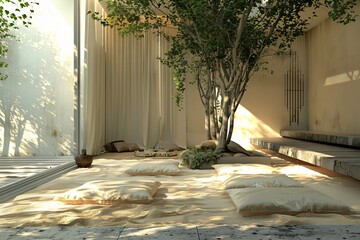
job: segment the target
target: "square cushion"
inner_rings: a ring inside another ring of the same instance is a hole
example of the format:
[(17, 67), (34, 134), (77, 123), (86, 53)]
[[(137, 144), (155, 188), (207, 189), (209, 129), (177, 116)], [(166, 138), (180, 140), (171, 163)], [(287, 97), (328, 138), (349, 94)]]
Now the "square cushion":
[(133, 176), (140, 175), (152, 176), (159, 175), (168, 175), (172, 176), (177, 175), (180, 173), (179, 164), (179, 162), (175, 160), (158, 160), (154, 161), (144, 160), (128, 168), (125, 172), (126, 173)]
[(115, 148), (116, 148), (117, 152), (125, 152), (129, 151), (129, 147), (127, 143), (125, 142), (117, 142), (113, 143), (113, 144)]
[(336, 199), (334, 199), (310, 188), (304, 187), (299, 188), (243, 188), (226, 190), (237, 208), (237, 212), (244, 216), (260, 215), (279, 214), (295, 215), (301, 213), (327, 213), (348, 214), (352, 212), (352, 209), (344, 203)]
[(212, 165), (212, 166), (216, 171), (218, 175), (224, 175), (243, 174), (269, 174), (276, 173), (276, 171), (273, 167), (261, 164), (214, 164), (216, 165)]
[(170, 151), (180, 151), (184, 150), (184, 149), (180, 147), (173, 143), (162, 143), (161, 146), (162, 149)]
[(127, 143), (128, 149), (128, 151), (132, 152), (141, 150), (139, 146), (135, 143)]
[(112, 181), (98, 180), (85, 183), (77, 188), (70, 190), (66, 192), (61, 196), (57, 197), (56, 200), (62, 201), (66, 203), (75, 204), (91, 204), (114, 205), (122, 203), (148, 203), (153, 200), (153, 196), (158, 190), (162, 183), (155, 181)]
[(229, 144), (227, 144), (227, 146), (228, 150), (234, 153), (242, 153), (249, 156), (250, 154), (251, 156), (251, 152), (248, 151), (242, 147), (237, 143), (232, 141), (231, 140)]
[(230, 189), (243, 188), (262, 188), (283, 187), (303, 187), (303, 185), (295, 180), (283, 174), (255, 174), (257, 175), (249, 174), (241, 174), (237, 175), (234, 175), (228, 179), (223, 183), (224, 190)]
[(118, 141), (114, 141), (107, 143), (103, 146), (106, 151), (109, 152), (117, 152), (116, 147), (115, 149), (114, 143), (119, 142), (124, 142), (124, 140), (116, 140)]

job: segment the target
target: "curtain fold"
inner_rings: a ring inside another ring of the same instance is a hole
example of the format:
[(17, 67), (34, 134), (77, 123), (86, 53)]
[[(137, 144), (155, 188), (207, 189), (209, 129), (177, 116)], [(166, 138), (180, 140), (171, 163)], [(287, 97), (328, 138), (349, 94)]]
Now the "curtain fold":
[[(100, 153), (101, 148), (105, 141), (105, 82), (106, 78), (105, 65), (105, 33), (101, 25), (93, 20), (89, 16), (85, 14), (85, 29), (83, 41), (83, 76), (81, 86), (81, 94), (83, 98), (81, 109), (83, 110), (82, 119), (82, 127), (83, 139), (81, 148), (87, 150), (87, 153), (95, 155)], [(105, 13), (99, 2), (92, 0), (87, 0), (84, 5), (86, 12), (90, 10)]]

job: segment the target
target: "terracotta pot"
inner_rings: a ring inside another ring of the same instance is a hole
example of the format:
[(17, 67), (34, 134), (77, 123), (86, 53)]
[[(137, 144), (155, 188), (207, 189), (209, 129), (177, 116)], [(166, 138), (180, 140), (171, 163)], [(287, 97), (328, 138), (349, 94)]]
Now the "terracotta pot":
[(76, 157), (75, 161), (78, 166), (78, 167), (82, 168), (86, 168), (90, 167), (93, 161), (93, 156), (89, 155), (81, 155), (77, 157)]

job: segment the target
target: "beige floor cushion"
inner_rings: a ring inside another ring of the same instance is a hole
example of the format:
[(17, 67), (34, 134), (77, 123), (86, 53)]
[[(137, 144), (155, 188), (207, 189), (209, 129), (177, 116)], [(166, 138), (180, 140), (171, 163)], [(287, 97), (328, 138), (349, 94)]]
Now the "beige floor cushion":
[(117, 142), (113, 143), (113, 144), (117, 152), (125, 152), (129, 151), (129, 147), (127, 143), (125, 142)]
[(126, 173), (133, 176), (140, 176), (142, 175), (147, 176), (164, 175), (168, 175), (172, 176), (180, 174), (179, 163), (179, 161), (175, 160), (169, 160), (165, 159), (163, 160), (148, 160), (140, 161), (136, 164), (128, 168), (125, 172)]
[(276, 173), (276, 169), (270, 166), (265, 165), (261, 164), (214, 164), (216, 165), (212, 165), (212, 166), (216, 171), (218, 175), (224, 175), (243, 174), (269, 174)]
[(283, 174), (239, 174), (232, 176), (228, 179), (224, 181), (223, 186), (224, 190), (230, 189), (243, 188), (260, 188), (283, 187), (303, 187), (303, 185), (297, 181)]
[(155, 181), (113, 181), (99, 180), (85, 183), (79, 187), (66, 192), (62, 195), (57, 197), (56, 199), (70, 204), (92, 204), (115, 205), (123, 203), (148, 203), (152, 201), (154, 195), (158, 190), (162, 183)]
[(307, 187), (303, 187), (301, 188), (243, 188), (226, 190), (237, 208), (237, 212), (244, 216), (261, 215), (280, 214), (295, 215), (301, 213), (330, 213), (347, 214), (352, 213), (352, 209), (344, 203), (338, 200)]

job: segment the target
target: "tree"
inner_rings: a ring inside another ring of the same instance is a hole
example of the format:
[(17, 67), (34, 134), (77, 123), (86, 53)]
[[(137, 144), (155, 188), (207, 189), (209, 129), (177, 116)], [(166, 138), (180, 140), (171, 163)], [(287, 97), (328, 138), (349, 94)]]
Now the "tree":
[[(27, 27), (31, 24), (32, 14), (34, 12), (33, 8), (34, 2), (25, 0), (0, 0), (0, 69), (8, 67), (8, 65), (5, 61), (7, 54), (8, 50), (8, 46), (6, 40), (11, 39), (16, 39), (15, 30), (18, 30), (20, 25)], [(0, 80), (5, 80), (8, 76), (0, 71)]]
[[(173, 68), (177, 91), (175, 98), (177, 103), (181, 104), (183, 94), (188, 73), (192, 73), (192, 82), (196, 83), (205, 110), (207, 135), (209, 139), (218, 139), (217, 151), (224, 151), (232, 136), (235, 113), (246, 91), (248, 83), (253, 73), (260, 69), (264, 63), (263, 57), (270, 54), (277, 54), (285, 51), (295, 39), (306, 31), (310, 18), (316, 16), (316, 8), (325, 7), (329, 9), (329, 16), (335, 21), (346, 24), (355, 20), (354, 8), (357, 0), (307, 0), (303, 1), (293, 0), (161, 0), (106, 0), (108, 15), (104, 17), (95, 12), (90, 14), (94, 19), (99, 21), (105, 26), (116, 27), (121, 35), (135, 34), (141, 37), (143, 32), (149, 30), (155, 30), (159, 34), (163, 34), (171, 43), (171, 47), (162, 62)], [(170, 25), (178, 29), (175, 36), (167, 36), (163, 28)], [(307, 9), (313, 9), (312, 16), (306, 18), (300, 15)]]

